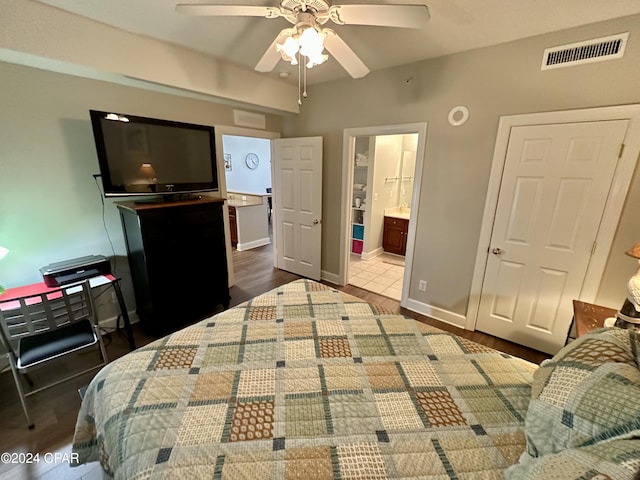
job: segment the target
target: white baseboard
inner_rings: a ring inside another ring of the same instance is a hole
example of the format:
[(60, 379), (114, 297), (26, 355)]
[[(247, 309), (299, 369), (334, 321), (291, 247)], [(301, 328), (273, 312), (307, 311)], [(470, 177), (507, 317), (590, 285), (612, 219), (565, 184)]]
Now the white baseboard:
[(322, 270), (324, 271), (321, 271), (321, 279), (328, 282), (333, 284), (342, 286), (344, 284), (342, 284), (340, 275), (339, 275), (326, 271)]
[(380, 247), (376, 249), (369, 252), (363, 252), (361, 255), (361, 259), (366, 261), (381, 255), (385, 252), (384, 251), (382, 247)]
[(463, 329), (465, 328), (466, 316), (452, 312), (415, 300), (409, 298), (404, 306), (406, 308), (417, 313), (424, 315), (443, 322)]
[(242, 251), (270, 244), (271, 242), (270, 238), (268, 237), (264, 237), (266, 238), (259, 239), (249, 242), (242, 243), (238, 243), (236, 247), (238, 251)]

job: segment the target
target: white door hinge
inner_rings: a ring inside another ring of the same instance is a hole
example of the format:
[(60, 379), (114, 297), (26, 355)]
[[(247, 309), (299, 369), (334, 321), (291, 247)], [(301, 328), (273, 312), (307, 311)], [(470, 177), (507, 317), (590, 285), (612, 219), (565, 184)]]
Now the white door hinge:
[(594, 241), (592, 244), (591, 253), (592, 256), (595, 252), (597, 248), (597, 242)]

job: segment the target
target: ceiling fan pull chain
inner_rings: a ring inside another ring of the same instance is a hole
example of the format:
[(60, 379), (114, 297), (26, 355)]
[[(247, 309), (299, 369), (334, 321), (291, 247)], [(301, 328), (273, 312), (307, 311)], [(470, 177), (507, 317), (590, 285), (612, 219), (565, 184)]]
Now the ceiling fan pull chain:
[[(303, 98), (307, 99), (307, 90), (306, 92), (307, 84), (307, 68), (305, 68), (303, 69), (304, 75), (303, 84), (304, 88), (303, 93)], [(308, 60), (308, 57), (304, 57), (305, 61), (305, 66)]]
[(298, 105), (302, 105), (301, 96), (301, 61), (300, 63), (301, 58), (299, 57), (301, 57), (299, 53), (295, 53), (298, 57)]

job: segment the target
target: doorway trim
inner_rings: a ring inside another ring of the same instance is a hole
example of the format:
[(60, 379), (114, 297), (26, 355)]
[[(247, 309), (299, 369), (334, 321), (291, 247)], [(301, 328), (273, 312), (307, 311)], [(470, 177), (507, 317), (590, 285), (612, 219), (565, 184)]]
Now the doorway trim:
[(640, 150), (640, 104), (573, 110), (525, 114), (500, 117), (480, 234), (465, 323), (465, 329), (474, 331), (477, 322), (485, 272), (488, 259), (491, 238), (510, 134), (512, 127), (629, 119), (629, 126), (624, 141), (624, 149), (619, 159), (595, 241), (597, 245), (589, 263), (579, 299), (591, 303), (595, 300), (610, 251)]
[(351, 218), (351, 198), (350, 193), (353, 182), (354, 170), (355, 138), (362, 136), (398, 135), (407, 134), (418, 134), (413, 190), (406, 251), (401, 306), (406, 306), (409, 290), (415, 243), (416, 226), (419, 210), (419, 203), (426, 147), (427, 125), (426, 121), (416, 123), (350, 128), (344, 129), (343, 134), (342, 211), (342, 221), (340, 227), (340, 258), (339, 273), (336, 284), (344, 285), (348, 284), (348, 261), (350, 254), (348, 230)]
[[(225, 227), (225, 240), (228, 274), (228, 282), (230, 287), (235, 284), (234, 277), (233, 263), (231, 242), (228, 204), (226, 200), (227, 196), (226, 178), (225, 174), (223, 158), (224, 153), (223, 142), (223, 135), (239, 136), (248, 137), (269, 139), (270, 140), (282, 137), (279, 132), (266, 131), (232, 126), (220, 125), (215, 125), (215, 146), (217, 162), (217, 170), (219, 182), (219, 195), (225, 199), (223, 206), (223, 219)], [(274, 243), (274, 253), (276, 250), (276, 239), (274, 235), (273, 241)], [(271, 162), (272, 168), (272, 178), (273, 176), (273, 157)], [(272, 146), (270, 151), (274, 152)]]

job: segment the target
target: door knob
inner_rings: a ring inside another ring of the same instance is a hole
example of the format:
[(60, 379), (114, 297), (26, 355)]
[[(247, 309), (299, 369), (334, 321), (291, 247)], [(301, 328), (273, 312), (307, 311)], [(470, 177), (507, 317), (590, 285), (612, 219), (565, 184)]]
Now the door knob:
[(497, 247), (493, 249), (492, 252), (495, 255), (499, 255), (503, 253), (503, 251), (499, 248)]
[(319, 224), (319, 220), (318, 219), (314, 219), (312, 223), (315, 225)]

